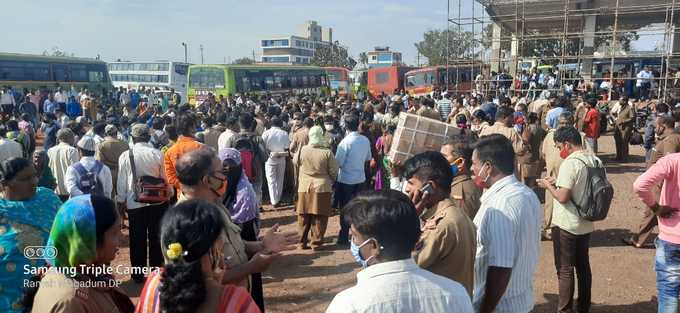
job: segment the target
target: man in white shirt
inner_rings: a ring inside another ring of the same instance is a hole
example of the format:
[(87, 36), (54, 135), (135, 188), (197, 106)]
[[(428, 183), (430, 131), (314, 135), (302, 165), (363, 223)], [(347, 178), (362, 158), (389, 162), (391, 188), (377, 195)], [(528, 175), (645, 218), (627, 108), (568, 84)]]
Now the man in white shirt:
[(271, 204), (275, 207), (279, 207), (283, 186), (286, 164), (287, 151), (289, 147), (290, 143), (289, 135), (286, 131), (282, 130), (283, 124), (282, 120), (277, 117), (271, 118), (271, 128), (263, 132), (262, 137), (268, 158), (265, 164), (265, 172), (268, 184)]
[(16, 107), (16, 100), (13, 95), (13, 94), (9, 88), (5, 87), (3, 87), (2, 92), (0, 95), (0, 108), (2, 112), (2, 114), (7, 115), (11, 115)]
[(59, 87), (57, 92), (54, 94), (54, 98), (58, 105), (58, 108), (62, 109), (64, 112), (66, 109), (66, 104), (68, 100), (68, 96), (67, 92), (63, 91), (61, 87)]
[(481, 138), (477, 143), (472, 158), (472, 169), (475, 183), (478, 187), (487, 189), (482, 196), (480, 209), (474, 219), (474, 223), (477, 228), (477, 248), (475, 266), (473, 302), (476, 312), (485, 313), (499, 312), (506, 313), (528, 313), (534, 308), (533, 278), (540, 252), (540, 234), (543, 216), (539, 200), (534, 192), (515, 178), (514, 171), (515, 156), (511, 142), (502, 135), (495, 134)]
[(228, 147), (228, 143), (233, 136), (237, 134), (239, 128), (237, 119), (233, 117), (228, 117), (225, 122), (226, 130), (219, 135), (218, 142), (218, 151)]
[[(168, 202), (164, 202), (152, 204), (136, 202), (134, 190), (136, 182), (133, 177), (149, 176), (162, 179), (167, 182), (163, 161), (163, 155), (161, 151), (155, 148), (149, 143), (150, 137), (150, 132), (147, 126), (143, 124), (134, 124), (131, 129), (131, 136), (134, 144), (131, 149), (122, 153), (118, 160), (118, 173), (116, 201), (119, 207), (127, 210), (129, 221), (130, 251), (130, 261), (132, 267), (142, 268), (148, 266), (163, 266), (163, 257), (160, 245), (159, 228), (161, 218), (168, 207)], [(145, 275), (133, 273), (132, 278), (136, 283), (142, 283)], [(130, 150), (134, 159), (134, 176), (131, 163)], [(172, 187), (168, 184), (168, 196), (172, 195)], [(148, 264), (147, 261), (147, 246), (148, 248)]]
[(6, 138), (7, 129), (3, 126), (0, 126), (0, 162), (8, 159), (17, 157), (19, 158), (23, 157), (23, 148), (21, 144), (13, 140)]
[(106, 197), (111, 199), (112, 195), (112, 175), (110, 169), (100, 161), (96, 160), (94, 156), (96, 151), (95, 144), (95, 140), (89, 136), (84, 136), (76, 143), (81, 156), (80, 161), (73, 164), (67, 169), (65, 176), (65, 186), (70, 197), (86, 194), (94, 194)]
[(327, 309), (325, 313), (341, 313), (424, 312), (472, 313), (473, 309), (468, 294), (462, 285), (445, 277), (437, 275), (419, 267), (411, 257), (411, 252), (415, 247), (420, 235), (420, 222), (415, 208), (406, 195), (398, 191), (388, 190), (358, 196), (345, 206), (345, 215), (349, 220), (352, 237), (351, 241), (353, 258), (364, 267), (357, 275), (357, 284), (337, 294)]
[(62, 128), (57, 133), (57, 139), (59, 143), (55, 146), (50, 148), (47, 152), (49, 161), (49, 166), (57, 183), (57, 187), (55, 191), (62, 201), (68, 200), (69, 194), (65, 184), (65, 176), (68, 168), (73, 164), (78, 162), (80, 158), (78, 150), (73, 146), (75, 142), (75, 135), (69, 128)]

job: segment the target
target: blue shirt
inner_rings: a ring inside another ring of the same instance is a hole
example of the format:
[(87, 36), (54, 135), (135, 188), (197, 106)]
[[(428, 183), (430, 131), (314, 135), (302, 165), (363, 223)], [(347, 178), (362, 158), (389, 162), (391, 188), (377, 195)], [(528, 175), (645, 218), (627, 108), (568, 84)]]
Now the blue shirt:
[(351, 132), (339, 143), (335, 156), (340, 169), (337, 182), (350, 185), (362, 183), (366, 181), (365, 172), (365, 162), (370, 161), (372, 157), (369, 139), (357, 132)]
[(134, 92), (130, 94), (130, 104), (132, 108), (136, 108), (137, 107), (139, 103), (141, 98), (139, 94), (136, 92)]
[(55, 113), (55, 111), (57, 107), (57, 105), (55, 101), (52, 101), (48, 99), (44, 101), (44, 112), (47, 113)]
[(564, 108), (560, 107), (555, 107), (557, 108), (554, 108), (549, 111), (548, 112), (546, 116), (546, 123), (549, 127), (553, 129), (557, 129), (558, 125), (558, 119), (561, 113), (565, 112)]
[(497, 105), (493, 102), (488, 102), (480, 106), (480, 109), (484, 112), (486, 113), (488, 119), (489, 118), (491, 120), (495, 120), (495, 115), (497, 111)]

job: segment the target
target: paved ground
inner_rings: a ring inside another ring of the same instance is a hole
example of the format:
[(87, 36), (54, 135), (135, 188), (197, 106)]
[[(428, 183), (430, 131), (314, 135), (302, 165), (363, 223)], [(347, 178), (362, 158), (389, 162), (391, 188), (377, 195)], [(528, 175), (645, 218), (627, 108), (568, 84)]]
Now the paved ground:
[[(601, 158), (607, 163), (609, 177), (614, 185), (616, 193), (609, 217), (596, 225), (596, 231), (592, 234), (590, 254), (593, 277), (593, 312), (632, 313), (655, 312), (655, 278), (653, 269), (654, 249), (637, 250), (623, 245), (620, 238), (630, 234), (629, 230), (636, 225), (641, 216), (642, 204), (632, 192), (633, 181), (643, 170), (643, 150), (639, 147), (631, 147), (631, 158), (626, 164), (614, 164), (610, 161), (614, 152), (612, 136), (606, 136), (600, 139)], [(355, 284), (355, 277), (358, 267), (348, 250), (330, 250), (319, 252), (297, 250), (286, 254), (264, 276), (267, 312), (289, 312), (302, 313), (323, 312), (336, 293)], [(543, 242), (541, 248), (541, 258), (535, 277), (535, 292), (536, 306), (534, 313), (555, 312), (557, 297), (557, 284), (551, 243)], [(295, 230), (295, 217), (292, 210), (266, 211), (263, 216), (264, 228), (279, 222), (283, 230)], [(338, 218), (334, 217), (329, 221), (328, 240), (334, 240), (338, 229)], [(123, 286), (131, 297), (137, 297), (141, 287), (128, 281)], [(122, 248), (117, 261), (125, 264), (129, 259), (127, 248)]]

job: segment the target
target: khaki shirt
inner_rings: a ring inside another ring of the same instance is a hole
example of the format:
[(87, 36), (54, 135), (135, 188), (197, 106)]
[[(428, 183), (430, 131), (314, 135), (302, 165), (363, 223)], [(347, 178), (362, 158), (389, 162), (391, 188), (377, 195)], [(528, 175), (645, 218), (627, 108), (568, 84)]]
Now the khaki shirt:
[(633, 124), (635, 119), (635, 113), (631, 105), (629, 104), (630, 105), (622, 106), (620, 111), (616, 119), (616, 126), (620, 128), (631, 127), (632, 127)]
[[(127, 298), (128, 296), (121, 290), (116, 288), (102, 287), (95, 287), (77, 286), (78, 281), (71, 279), (56, 271), (52, 270), (47, 272), (40, 282), (40, 286), (36, 295), (31, 312), (41, 313), (45, 312), (56, 313), (121, 313), (113, 299), (113, 295), (117, 294), (117, 298)], [(132, 302), (130, 302), (128, 307), (133, 308)], [(84, 284), (89, 282), (80, 282)]]
[(332, 186), (336, 179), (339, 171), (338, 165), (334, 155), (330, 149), (314, 147), (310, 145), (306, 145), (301, 150), (300, 167), (300, 171), (298, 183), (298, 192), (310, 192), (321, 193), (332, 192)]
[(518, 156), (523, 155), (528, 152), (529, 148), (524, 142), (521, 137), (513, 127), (508, 127), (497, 121), (495, 124), (484, 129), (480, 132), (479, 136), (481, 137), (490, 135), (495, 134), (500, 134), (504, 136), (510, 140), (512, 144), (514, 152)]
[(543, 141), (541, 149), (541, 155), (546, 165), (547, 176), (556, 178), (559, 171), (559, 168), (563, 160), (560, 156), (560, 151), (555, 147), (555, 143), (554, 138), (555, 130), (551, 128), (546, 135)]
[(440, 113), (436, 110), (426, 106), (422, 106), (416, 113), (417, 115), (441, 121), (441, 117)]
[(308, 129), (304, 127), (301, 127), (290, 135), (290, 139), (291, 143), (288, 151), (292, 154), (292, 162), (297, 165), (298, 161), (298, 157), (301, 150), (303, 146), (307, 145), (309, 141), (308, 133)]
[(117, 182), (119, 162), (119, 158), (121, 154), (129, 149), (129, 145), (123, 141), (115, 138), (106, 137), (104, 141), (100, 143), (96, 152), (95, 158), (101, 161), (111, 170), (113, 186), (116, 186)]
[(469, 175), (465, 174), (459, 174), (453, 178), (451, 186), (451, 198), (459, 207), (463, 209), (470, 219), (474, 219), (475, 216), (481, 205), (480, 199), (483, 191), (476, 186)]
[(652, 150), (652, 156), (648, 165), (648, 167), (657, 162), (661, 158), (669, 154), (676, 153), (680, 152), (680, 133), (671, 132), (670, 134), (664, 136), (655, 146)]
[(587, 112), (585, 105), (581, 104), (577, 107), (574, 117), (576, 122), (576, 127), (579, 132), (584, 130), (585, 121), (585, 117)]
[(429, 210), (434, 211), (421, 227), (422, 234), (413, 254), (416, 263), (422, 268), (439, 275), (449, 278), (462, 284), (466, 289), (469, 295), (472, 296), (473, 287), (474, 267), (476, 248), (476, 231), (473, 222), (461, 209), (457, 208), (451, 199), (445, 199)]

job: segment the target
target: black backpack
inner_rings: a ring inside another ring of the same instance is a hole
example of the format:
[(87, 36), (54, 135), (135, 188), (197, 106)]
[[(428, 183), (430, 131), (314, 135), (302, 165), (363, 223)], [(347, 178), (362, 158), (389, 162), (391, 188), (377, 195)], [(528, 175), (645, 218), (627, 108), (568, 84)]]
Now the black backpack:
[(260, 151), (259, 147), (256, 141), (253, 136), (248, 135), (244, 134), (237, 134), (235, 139), (233, 142), (233, 148), (239, 151), (241, 156), (241, 163), (246, 174), (250, 182), (255, 182), (257, 179), (257, 172), (256, 168), (262, 161), (259, 151)]
[(94, 167), (90, 170), (88, 170), (79, 162), (73, 165), (79, 177), (79, 180), (77, 184), (78, 188), (85, 194), (90, 194), (103, 196), (104, 194), (102, 185), (97, 178), (99, 173), (102, 169), (104, 165), (101, 161), (96, 161)]
[(579, 161), (584, 164), (587, 175), (584, 191), (579, 200), (572, 198), (572, 201), (577, 210), (578, 215), (585, 220), (594, 221), (600, 221), (605, 219), (607, 215), (614, 195), (614, 191), (613, 187), (606, 177), (606, 172), (603, 166), (590, 167), (583, 160), (576, 158)]

